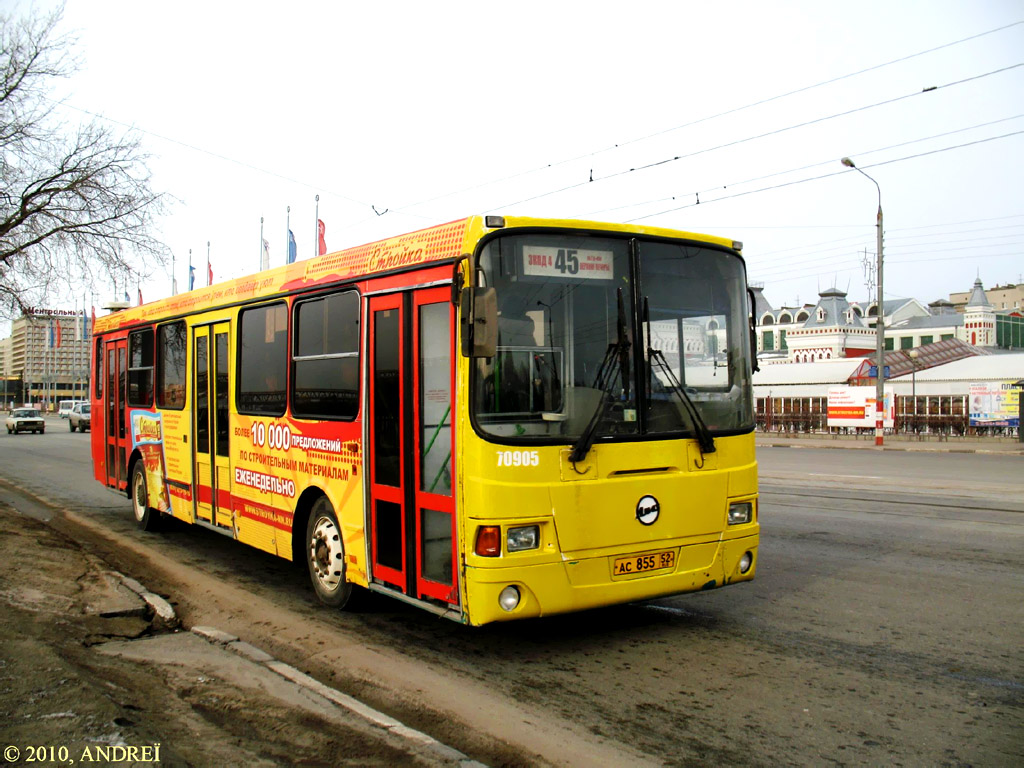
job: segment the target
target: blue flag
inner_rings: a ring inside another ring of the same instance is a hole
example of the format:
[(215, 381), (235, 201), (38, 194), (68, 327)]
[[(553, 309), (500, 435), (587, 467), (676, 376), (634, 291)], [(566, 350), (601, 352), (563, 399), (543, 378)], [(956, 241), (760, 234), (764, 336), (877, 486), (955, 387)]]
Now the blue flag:
[(124, 296), (124, 298), (125, 302), (130, 304), (130, 298), (129, 294), (126, 290)]
[(189, 291), (193, 290), (194, 286), (195, 276), (195, 272), (194, 268), (191, 264), (189, 267)]
[(293, 232), (289, 228), (288, 235), (288, 254), (287, 263), (291, 264), (296, 261), (297, 251), (296, 244)]

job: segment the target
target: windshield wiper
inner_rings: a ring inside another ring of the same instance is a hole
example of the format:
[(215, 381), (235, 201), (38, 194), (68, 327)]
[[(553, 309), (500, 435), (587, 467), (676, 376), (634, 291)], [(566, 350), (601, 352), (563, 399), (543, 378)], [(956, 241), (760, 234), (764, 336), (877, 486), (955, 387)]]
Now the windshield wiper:
[(670, 390), (674, 392), (691, 419), (699, 448), (702, 454), (712, 453), (716, 451), (714, 439), (695, 405), (675, 375), (664, 356), (661, 350), (650, 346), (651, 338), (648, 298), (644, 297), (644, 318), (647, 324), (648, 380), (656, 362)]
[(648, 348), (649, 360), (653, 363), (657, 363), (661, 372), (668, 382), (668, 388), (675, 393), (690, 417), (702, 455), (716, 451), (715, 442), (706, 424), (700, 415), (694, 403), (673, 373), (660, 349)]
[[(598, 426), (604, 419), (613, 403), (612, 390), (617, 378), (621, 383), (621, 398), (623, 402), (628, 401), (629, 391), (629, 351), (631, 344), (627, 331), (622, 289), (620, 286), (617, 297), (617, 340), (609, 345), (595, 380), (595, 388), (601, 391), (601, 400), (586, 427), (574, 445), (568, 459), (574, 464), (583, 460), (587, 455), (594, 442)], [(619, 365), (616, 373), (616, 357)]]

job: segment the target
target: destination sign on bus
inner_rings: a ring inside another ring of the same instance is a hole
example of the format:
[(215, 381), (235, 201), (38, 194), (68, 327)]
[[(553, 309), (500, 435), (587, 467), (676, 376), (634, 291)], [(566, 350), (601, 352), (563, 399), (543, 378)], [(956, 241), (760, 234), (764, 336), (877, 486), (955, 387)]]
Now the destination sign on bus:
[(523, 247), (523, 275), (544, 277), (610, 280), (614, 277), (613, 267), (614, 255), (612, 251), (534, 246)]

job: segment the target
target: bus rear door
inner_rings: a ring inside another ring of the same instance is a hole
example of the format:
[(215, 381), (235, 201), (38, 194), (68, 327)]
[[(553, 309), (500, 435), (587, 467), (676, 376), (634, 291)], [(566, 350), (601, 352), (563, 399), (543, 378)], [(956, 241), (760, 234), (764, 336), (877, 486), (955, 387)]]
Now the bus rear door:
[(371, 554), (374, 578), (418, 598), (429, 598), (455, 606), (459, 603), (455, 553), (456, 525), (452, 491), (453, 437), (452, 310), (448, 288), (432, 288), (369, 298), (369, 453)]
[(104, 342), (106, 361), (105, 404), (105, 418), (104, 422), (105, 446), (106, 484), (114, 488), (123, 489), (127, 487), (127, 469), (126, 464), (130, 439), (127, 428), (126, 400), (127, 394), (127, 340), (123, 338)]

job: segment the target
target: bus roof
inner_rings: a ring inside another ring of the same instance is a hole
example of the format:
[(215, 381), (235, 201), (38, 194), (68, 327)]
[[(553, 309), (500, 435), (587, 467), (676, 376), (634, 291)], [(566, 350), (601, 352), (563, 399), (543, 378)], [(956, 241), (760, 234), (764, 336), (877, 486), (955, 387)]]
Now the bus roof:
[[(472, 251), (480, 237), (496, 228), (488, 227), (484, 216), (473, 216), (390, 238), (331, 253), (185, 292), (136, 307), (114, 312), (97, 318), (93, 333), (102, 333), (121, 328), (212, 309), (219, 306), (265, 298), (294, 291), (371, 277), (383, 273), (457, 258)], [(502, 217), (503, 228), (534, 227), (564, 228), (631, 233), (660, 237), (679, 237), (707, 242), (739, 250), (739, 244), (724, 238), (655, 227), (572, 220), (519, 217)]]

